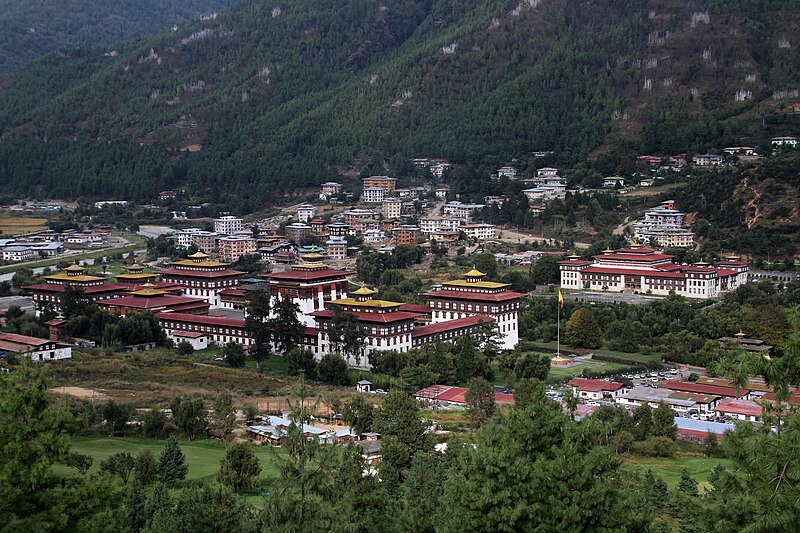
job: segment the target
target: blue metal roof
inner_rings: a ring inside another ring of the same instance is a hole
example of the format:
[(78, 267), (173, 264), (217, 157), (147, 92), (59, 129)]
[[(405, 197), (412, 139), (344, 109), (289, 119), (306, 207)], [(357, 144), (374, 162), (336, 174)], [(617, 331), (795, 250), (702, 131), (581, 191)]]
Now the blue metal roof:
[(731, 424), (699, 420), (682, 417), (675, 417), (675, 422), (678, 429), (682, 429), (698, 431), (717, 434), (722, 434), (728, 431), (735, 431), (735, 425)]

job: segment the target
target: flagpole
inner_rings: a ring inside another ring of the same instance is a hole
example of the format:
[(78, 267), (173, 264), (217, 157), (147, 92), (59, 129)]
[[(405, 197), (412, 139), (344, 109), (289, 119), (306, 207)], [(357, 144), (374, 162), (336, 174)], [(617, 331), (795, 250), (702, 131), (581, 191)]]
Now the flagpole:
[[(560, 297), (558, 302), (557, 303), (557, 349), (556, 356), (560, 356), (560, 317), (561, 297)], [(560, 290), (559, 292), (559, 297), (560, 295)]]

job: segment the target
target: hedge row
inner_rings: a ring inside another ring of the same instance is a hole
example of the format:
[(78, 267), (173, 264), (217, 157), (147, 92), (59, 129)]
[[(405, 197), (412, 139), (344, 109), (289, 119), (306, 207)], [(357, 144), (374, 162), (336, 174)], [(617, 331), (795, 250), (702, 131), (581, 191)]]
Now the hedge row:
[(641, 367), (645, 369), (661, 369), (665, 367), (661, 363), (654, 361), (643, 361), (609, 354), (595, 353), (592, 355), (592, 359), (612, 363)]

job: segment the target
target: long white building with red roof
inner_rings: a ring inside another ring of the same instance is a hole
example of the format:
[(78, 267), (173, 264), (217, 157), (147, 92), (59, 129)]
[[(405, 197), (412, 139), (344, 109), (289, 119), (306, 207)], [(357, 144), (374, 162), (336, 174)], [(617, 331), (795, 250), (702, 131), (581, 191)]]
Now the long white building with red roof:
[(711, 265), (706, 263), (686, 264), (676, 264), (674, 256), (657, 252), (651, 248), (634, 247), (617, 250), (606, 250), (589, 261), (573, 256), (559, 263), (562, 289), (611, 291), (616, 292), (632, 291), (657, 295), (667, 295), (673, 293), (690, 298), (707, 299), (735, 289), (747, 281), (748, 263), (734, 258)]

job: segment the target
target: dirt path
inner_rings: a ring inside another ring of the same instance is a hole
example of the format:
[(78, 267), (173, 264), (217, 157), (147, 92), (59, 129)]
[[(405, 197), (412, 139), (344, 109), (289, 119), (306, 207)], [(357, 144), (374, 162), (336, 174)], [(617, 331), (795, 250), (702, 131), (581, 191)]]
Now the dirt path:
[(69, 386), (65, 387), (58, 387), (49, 389), (50, 392), (56, 394), (61, 394), (83, 399), (107, 400), (108, 396), (96, 390), (84, 388), (82, 387)]

